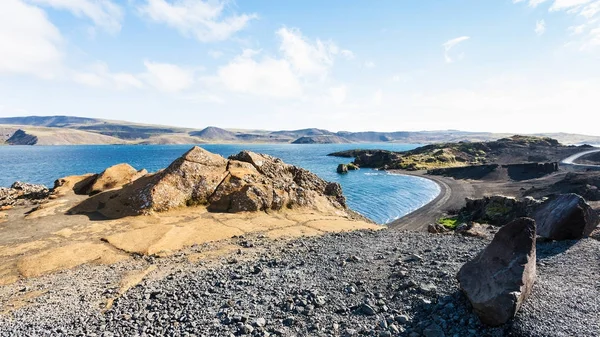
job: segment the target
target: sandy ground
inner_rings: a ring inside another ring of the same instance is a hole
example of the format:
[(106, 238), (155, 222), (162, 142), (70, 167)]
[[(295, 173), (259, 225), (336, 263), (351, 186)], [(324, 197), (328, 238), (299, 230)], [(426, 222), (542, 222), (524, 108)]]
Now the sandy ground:
[[(303, 236), (314, 236), (329, 232), (351, 231), (358, 229), (378, 229), (382, 227), (367, 222), (353, 220), (347, 214), (318, 212), (308, 209), (292, 210), (268, 214), (264, 212), (229, 214), (208, 212), (205, 207), (189, 207), (154, 215), (130, 217), (116, 220), (103, 220), (92, 216), (64, 214), (72, 207), (86, 198), (71, 193), (36, 207), (18, 207), (0, 213), (0, 286), (17, 282), (25, 287), (29, 279), (34, 278), (87, 264), (109, 265), (129, 260), (137, 256), (170, 256), (185, 248), (213, 242), (212, 251), (202, 252), (207, 257), (229, 253), (227, 240), (249, 234), (260, 235), (268, 239), (293, 238)], [(202, 256), (194, 255), (193, 259), (200, 260)]]

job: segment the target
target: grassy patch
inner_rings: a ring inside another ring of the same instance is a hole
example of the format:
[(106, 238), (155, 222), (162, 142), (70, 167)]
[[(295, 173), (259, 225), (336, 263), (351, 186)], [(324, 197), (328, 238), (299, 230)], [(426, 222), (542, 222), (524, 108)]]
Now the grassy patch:
[(454, 230), (459, 224), (459, 222), (457, 218), (455, 217), (445, 217), (447, 218), (442, 218), (438, 220), (438, 223), (449, 229)]

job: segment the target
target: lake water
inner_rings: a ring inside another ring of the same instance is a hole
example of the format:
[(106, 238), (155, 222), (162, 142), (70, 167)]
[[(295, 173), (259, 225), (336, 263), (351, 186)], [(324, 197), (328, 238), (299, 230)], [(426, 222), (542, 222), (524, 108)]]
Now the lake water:
[[(202, 148), (226, 157), (244, 150), (268, 154), (280, 158), (287, 163), (302, 167), (315, 173), (325, 180), (339, 182), (342, 186), (350, 207), (380, 224), (388, 223), (417, 209), (435, 198), (441, 192), (438, 185), (426, 179), (401, 175), (396, 175), (369, 169), (363, 169), (343, 175), (336, 174), (337, 164), (350, 162), (349, 158), (327, 157), (328, 153), (356, 148), (401, 151), (415, 148), (417, 145), (397, 144), (333, 144), (311, 145), (275, 144), (202, 144)], [(144, 168), (151, 172), (164, 168), (192, 147), (190, 145), (87, 145), (83, 146), (0, 146), (0, 186), (9, 186), (15, 181), (21, 181), (42, 184), (52, 187), (55, 179), (66, 176), (100, 172), (110, 166), (120, 163), (128, 163), (137, 169)]]

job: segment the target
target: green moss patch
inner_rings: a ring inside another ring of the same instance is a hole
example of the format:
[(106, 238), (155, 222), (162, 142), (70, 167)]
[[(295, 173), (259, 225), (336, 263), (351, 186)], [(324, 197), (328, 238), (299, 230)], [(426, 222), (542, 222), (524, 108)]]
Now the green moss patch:
[(449, 229), (454, 230), (459, 224), (459, 220), (455, 217), (445, 217), (447, 218), (442, 218), (438, 220), (438, 223)]

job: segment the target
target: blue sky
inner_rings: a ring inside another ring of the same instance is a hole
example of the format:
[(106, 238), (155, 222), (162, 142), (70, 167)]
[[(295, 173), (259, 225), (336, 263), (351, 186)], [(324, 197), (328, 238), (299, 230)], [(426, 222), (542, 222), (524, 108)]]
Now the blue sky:
[(2, 0), (0, 10), (0, 116), (37, 115), (74, 115), (201, 128), (209, 125), (249, 129), (289, 129), (316, 127), (334, 130), (428, 130), (451, 129), (503, 132), (570, 132), (600, 135), (597, 127), (600, 79), (600, 0), (506, 0), (336, 1), (116, 0)]

